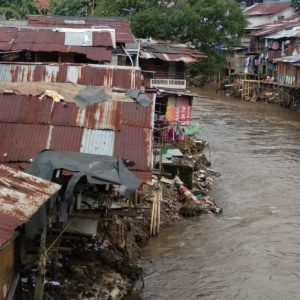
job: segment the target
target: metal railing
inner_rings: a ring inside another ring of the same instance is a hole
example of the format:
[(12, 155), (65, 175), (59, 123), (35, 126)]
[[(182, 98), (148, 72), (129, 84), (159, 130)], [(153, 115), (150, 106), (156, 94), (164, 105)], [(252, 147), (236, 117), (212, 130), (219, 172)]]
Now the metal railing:
[(164, 78), (157, 79), (155, 78), (150, 80), (150, 88), (167, 88), (182, 89), (186, 89), (186, 80), (184, 79), (162, 79)]

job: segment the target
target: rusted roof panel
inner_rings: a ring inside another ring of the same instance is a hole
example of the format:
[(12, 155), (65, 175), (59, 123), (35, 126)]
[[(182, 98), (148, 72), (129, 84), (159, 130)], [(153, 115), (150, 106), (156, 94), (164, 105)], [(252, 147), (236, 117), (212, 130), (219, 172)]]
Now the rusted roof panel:
[(244, 10), (244, 13), (248, 16), (270, 15), (277, 14), (291, 6), (291, 3), (258, 3)]
[(40, 81), (65, 83), (70, 81), (74, 83), (90, 86), (99, 86), (116, 87), (128, 89), (141, 89), (140, 69), (128, 67), (121, 67), (97, 65), (64, 64), (58, 64), (24, 63), (20, 64), (10, 63), (0, 63), (0, 81), (5, 82), (31, 82)]
[(17, 171), (4, 165), (0, 165), (0, 246), (12, 239), (17, 228), (19, 226), (29, 221), (32, 216), (39, 210), (41, 206), (45, 204), (47, 200), (59, 190), (61, 186), (57, 184), (32, 176), (23, 172)]
[(79, 110), (75, 103), (70, 103), (70, 102), (65, 105), (64, 103), (60, 103), (54, 102), (53, 107), (51, 114), (51, 118), (50, 123), (51, 125), (66, 126), (77, 126), (77, 120), (79, 112)]
[(28, 161), (34, 157), (38, 153), (46, 148), (49, 128), (49, 126), (39, 125), (20, 124), (8, 123), (0, 123), (0, 134), (1, 138), (0, 153), (0, 162), (19, 161)]
[(111, 47), (113, 46), (112, 41), (111, 34), (108, 32), (93, 32), (93, 46), (102, 46)]
[(127, 159), (135, 162), (134, 169), (141, 170), (152, 170), (152, 131), (151, 129), (136, 127), (135, 126), (121, 125), (120, 131), (116, 132), (115, 137), (114, 156), (119, 157), (123, 159)]
[(128, 125), (145, 128), (151, 128), (153, 127), (152, 120), (152, 110), (153, 110), (151, 105), (147, 107), (143, 107), (140, 105), (136, 103), (122, 103), (122, 105), (121, 120), (122, 124)]
[(80, 152), (82, 136), (83, 136), (83, 128), (69, 127), (56, 126), (50, 128), (50, 132), (48, 140), (48, 146), (50, 143), (50, 149), (52, 149), (58, 151), (65, 151)]
[(16, 232), (16, 229), (23, 224), (23, 221), (22, 221), (15, 217), (11, 216), (5, 214), (0, 211), (0, 249), (8, 242), (13, 238)]
[(49, 126), (40, 125), (18, 124), (10, 124), (10, 126), (15, 127), (14, 134), (11, 138), (11, 146), (6, 158), (6, 161), (27, 161), (31, 159), (39, 152), (46, 148), (49, 129)]
[(87, 128), (92, 129), (108, 129), (117, 130), (119, 129), (120, 115), (120, 103), (116, 102), (110, 102), (108, 101), (106, 102), (89, 106), (79, 112), (79, 117), (77, 120), (77, 125)]
[(27, 97), (26, 96), (16, 95), (10, 95), (0, 94), (0, 121), (3, 122), (16, 122), (20, 119), (19, 118), (24, 102)]
[[(112, 40), (110, 34), (107, 32), (60, 32), (49, 30), (37, 30), (22, 28), (18, 30), (11, 30), (4, 27), (0, 29), (0, 51), (9, 51), (24, 50), (36, 52), (48, 52), (79, 53), (85, 55), (89, 59), (97, 61), (111, 61), (112, 57), (111, 49), (112, 45)], [(93, 44), (95, 38), (95, 46)]]
[(16, 124), (0, 123), (0, 135), (1, 139), (0, 148), (0, 162), (6, 162), (7, 160), (8, 154), (13, 146), (12, 141), (13, 138), (16, 130)]
[(91, 28), (95, 26), (102, 27), (109, 27), (115, 29), (116, 35), (116, 39), (118, 43), (131, 43), (135, 42), (135, 38), (133, 34), (131, 29), (130, 24), (127, 19), (121, 18), (105, 18), (97, 17), (93, 18), (75, 17), (61, 17), (39, 16), (32, 16), (28, 18), (28, 25), (39, 27), (53, 27), (76, 28)]

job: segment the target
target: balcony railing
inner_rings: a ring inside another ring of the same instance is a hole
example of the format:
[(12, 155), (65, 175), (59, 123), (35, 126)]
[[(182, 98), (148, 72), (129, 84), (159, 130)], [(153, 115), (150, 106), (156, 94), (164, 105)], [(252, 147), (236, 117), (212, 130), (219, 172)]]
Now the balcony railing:
[(186, 89), (186, 80), (184, 79), (161, 79), (163, 78), (158, 79), (155, 78), (150, 80), (150, 88), (162, 88), (181, 89)]

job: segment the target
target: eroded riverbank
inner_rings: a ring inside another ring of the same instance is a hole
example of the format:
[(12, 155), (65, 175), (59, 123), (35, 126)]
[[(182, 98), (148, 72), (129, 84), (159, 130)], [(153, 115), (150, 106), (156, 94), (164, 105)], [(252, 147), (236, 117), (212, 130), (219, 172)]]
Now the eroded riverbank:
[(200, 97), (194, 104), (194, 116), (201, 124), (201, 137), (209, 141), (211, 157), (214, 168), (222, 174), (215, 185), (213, 195), (224, 209), (223, 216), (219, 218), (208, 215), (185, 221), (162, 232), (160, 236), (150, 241), (148, 246), (144, 249), (145, 288), (141, 294), (141, 299), (297, 299), (300, 291), (299, 282), (299, 267), (300, 239), (298, 235), (300, 210), (298, 202), (300, 171), (300, 114), (275, 105), (265, 104), (256, 104), (232, 100), (225, 96), (223, 100)]

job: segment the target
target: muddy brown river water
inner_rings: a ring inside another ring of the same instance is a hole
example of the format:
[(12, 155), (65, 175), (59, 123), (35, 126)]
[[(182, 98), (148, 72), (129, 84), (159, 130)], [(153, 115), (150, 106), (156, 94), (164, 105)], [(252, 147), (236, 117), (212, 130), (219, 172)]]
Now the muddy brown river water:
[(143, 300), (174, 299), (219, 299), (224, 300), (235, 299), (267, 299), (277, 300), (300, 299), (300, 113), (269, 104), (255, 104), (228, 99), (211, 99), (207, 97), (201, 97), (194, 102), (194, 119), (201, 123), (201, 137), (209, 141), (212, 165), (215, 170), (221, 172), (222, 176), (217, 180), (212, 193), (218, 204), (224, 208), (223, 216), (217, 217), (205, 215), (198, 218), (186, 220), (182, 223), (162, 231), (158, 238), (152, 239), (144, 251), (145, 287), (140, 295)]

